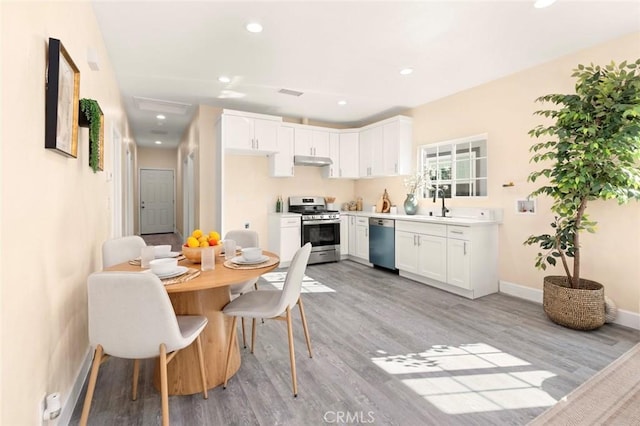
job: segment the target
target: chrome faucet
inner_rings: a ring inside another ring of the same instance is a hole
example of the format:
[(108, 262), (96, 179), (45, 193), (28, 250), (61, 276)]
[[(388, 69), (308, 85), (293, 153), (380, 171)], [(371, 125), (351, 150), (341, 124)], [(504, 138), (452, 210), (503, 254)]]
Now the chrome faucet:
[(442, 202), (442, 217), (446, 217), (446, 213), (448, 213), (449, 209), (445, 207), (445, 194), (444, 190), (440, 188), (441, 189), (435, 189), (433, 193), (433, 201), (435, 204), (437, 196), (440, 195)]

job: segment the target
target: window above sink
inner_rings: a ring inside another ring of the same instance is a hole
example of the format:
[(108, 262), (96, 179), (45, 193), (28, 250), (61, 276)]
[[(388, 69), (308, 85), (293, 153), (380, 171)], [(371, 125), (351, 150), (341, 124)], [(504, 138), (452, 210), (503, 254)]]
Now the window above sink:
[(433, 191), (444, 189), (445, 198), (472, 197), (487, 196), (488, 156), (487, 142), (488, 138), (487, 133), (463, 138), (419, 146), (418, 153), (420, 161), (419, 167), (421, 172), (430, 177), (432, 187), (426, 186), (422, 195), (426, 198), (433, 197)]

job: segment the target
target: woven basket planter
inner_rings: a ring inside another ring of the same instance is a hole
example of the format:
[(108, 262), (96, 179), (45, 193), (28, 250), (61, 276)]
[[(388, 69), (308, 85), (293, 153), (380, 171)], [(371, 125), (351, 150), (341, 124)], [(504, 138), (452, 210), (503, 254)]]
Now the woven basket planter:
[(553, 322), (576, 330), (593, 330), (602, 326), (605, 322), (605, 311), (604, 288), (601, 284), (589, 280), (581, 279), (581, 288), (576, 289), (570, 288), (566, 276), (548, 276), (544, 278), (543, 301), (544, 311)]

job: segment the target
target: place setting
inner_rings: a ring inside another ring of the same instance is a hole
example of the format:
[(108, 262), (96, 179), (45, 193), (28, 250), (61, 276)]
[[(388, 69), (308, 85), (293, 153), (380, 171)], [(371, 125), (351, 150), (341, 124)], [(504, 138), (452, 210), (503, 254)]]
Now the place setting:
[(147, 271), (156, 275), (166, 285), (179, 283), (187, 281), (200, 275), (200, 270), (183, 266), (177, 264), (178, 260), (172, 257), (170, 258), (163, 258), (155, 259), (149, 262), (149, 268)]
[(248, 247), (240, 250), (241, 254), (232, 257), (224, 262), (225, 267), (233, 269), (252, 269), (270, 266), (278, 262), (278, 259), (276, 259), (264, 254), (261, 248), (257, 247)]
[[(185, 259), (185, 256), (181, 252), (173, 251), (171, 249), (171, 245), (158, 245), (154, 246), (147, 246), (142, 248), (141, 252), (141, 256), (136, 258), (129, 261), (130, 265), (137, 266), (149, 267), (147, 263), (154, 259), (174, 258), (178, 261)], [(143, 259), (145, 260), (143, 263)]]

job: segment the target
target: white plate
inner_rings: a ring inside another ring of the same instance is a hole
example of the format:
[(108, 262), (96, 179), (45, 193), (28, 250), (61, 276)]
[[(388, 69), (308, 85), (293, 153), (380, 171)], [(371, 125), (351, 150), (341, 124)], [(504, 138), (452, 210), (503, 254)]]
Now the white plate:
[(237, 256), (230, 260), (234, 263), (239, 264), (250, 265), (255, 264), (262, 263), (268, 260), (269, 260), (269, 256), (264, 255), (259, 259), (254, 261), (250, 261), (246, 260), (241, 254), (241, 256)]
[(176, 266), (178, 267), (174, 270), (170, 272), (163, 274), (156, 274), (159, 278), (163, 279), (176, 277), (185, 273), (188, 271), (188, 267), (182, 266)]
[(156, 259), (163, 258), (172, 258), (177, 257), (182, 253), (180, 252), (171, 251), (166, 255), (162, 255), (156, 256)]

